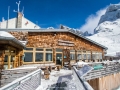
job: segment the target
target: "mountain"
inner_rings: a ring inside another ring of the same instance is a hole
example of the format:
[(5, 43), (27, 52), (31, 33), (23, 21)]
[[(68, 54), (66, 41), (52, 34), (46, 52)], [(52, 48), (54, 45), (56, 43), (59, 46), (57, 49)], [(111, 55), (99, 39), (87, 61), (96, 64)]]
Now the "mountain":
[(98, 25), (94, 30), (94, 35), (93, 35), (89, 37), (87, 38), (89, 38), (107, 47), (108, 47), (108, 55), (116, 55), (116, 53), (120, 52), (120, 38), (119, 40), (120, 36), (120, 4), (113, 4), (109, 5), (104, 15), (102, 15), (99, 21)]
[(83, 35), (84, 36), (91, 36), (92, 34), (87, 31), (83, 32), (78, 29), (71, 28), (67, 26), (63, 25), (60, 25), (60, 29), (66, 29), (71, 30), (76, 33), (79, 34)]
[(86, 31), (82, 34), (85, 36), (91, 36), (92, 34), (87, 31)]

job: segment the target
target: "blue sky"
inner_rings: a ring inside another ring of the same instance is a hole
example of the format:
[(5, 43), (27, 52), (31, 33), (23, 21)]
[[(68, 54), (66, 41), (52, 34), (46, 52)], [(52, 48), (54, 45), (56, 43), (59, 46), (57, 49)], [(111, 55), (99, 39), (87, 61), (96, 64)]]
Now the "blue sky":
[[(24, 13), (25, 17), (34, 22), (34, 23), (38, 22), (38, 25), (44, 28), (52, 26), (56, 28), (61, 24), (68, 26), (72, 28), (78, 28), (82, 27), (86, 24), (92, 14), (93, 17), (96, 17), (97, 12), (99, 13), (100, 10), (104, 10), (104, 8), (110, 4), (110, 3), (115, 4), (120, 2), (119, 0), (21, 0), (20, 8), (21, 10), (24, 5)], [(17, 10), (17, 7), (16, 2), (20, 1), (18, 0), (0, 0), (0, 18), (5, 17), (3, 18), (7, 19), (7, 9), (9, 5), (10, 7), (10, 18), (12, 18), (16, 16), (16, 14), (17, 13), (13, 12), (13, 9)]]

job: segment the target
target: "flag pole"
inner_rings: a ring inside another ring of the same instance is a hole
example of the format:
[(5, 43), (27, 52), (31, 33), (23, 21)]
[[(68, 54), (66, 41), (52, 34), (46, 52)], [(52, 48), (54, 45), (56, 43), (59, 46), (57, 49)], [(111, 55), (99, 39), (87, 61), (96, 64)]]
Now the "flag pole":
[(7, 27), (5, 28), (8, 28), (8, 26), (9, 14), (10, 6), (8, 6), (8, 14), (7, 25), (6, 24)]

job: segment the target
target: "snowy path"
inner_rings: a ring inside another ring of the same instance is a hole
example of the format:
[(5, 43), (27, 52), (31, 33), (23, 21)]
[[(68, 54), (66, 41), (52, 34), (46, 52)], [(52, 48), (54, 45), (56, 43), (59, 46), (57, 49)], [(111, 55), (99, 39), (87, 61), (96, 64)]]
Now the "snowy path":
[[(57, 82), (58, 83), (66, 81), (69, 79), (66, 80), (64, 77), (64, 80), (59, 78), (62, 76), (71, 75), (67, 77), (69, 78), (70, 77), (72, 76), (72, 71), (70, 70), (65, 70), (61, 69), (60, 71), (52, 71), (50, 74), (50, 79), (48, 80), (42, 79), (41, 82), (41, 87), (39, 87), (43, 90), (47, 90), (48, 87), (53, 86), (54, 88), (54, 84), (55, 86)], [(70, 79), (71, 79), (72, 78), (70, 78)], [(39, 88), (39, 90), (40, 90), (40, 89)]]

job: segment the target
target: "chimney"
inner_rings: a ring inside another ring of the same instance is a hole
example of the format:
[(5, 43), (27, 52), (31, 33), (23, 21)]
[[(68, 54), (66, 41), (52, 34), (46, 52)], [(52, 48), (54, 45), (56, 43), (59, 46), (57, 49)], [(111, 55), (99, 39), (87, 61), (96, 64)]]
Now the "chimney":
[(22, 28), (22, 16), (23, 16), (21, 12), (18, 12), (17, 14), (16, 27), (17, 28)]

